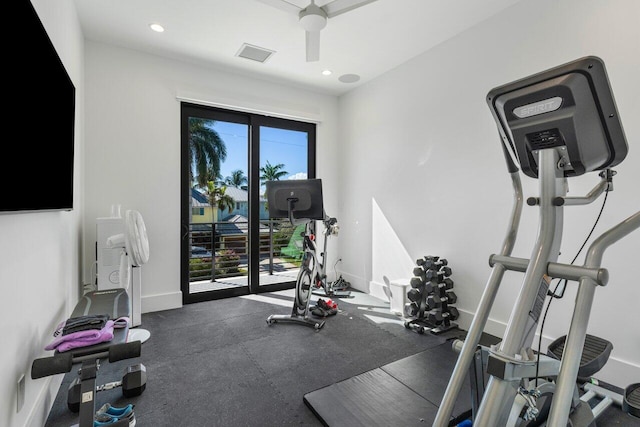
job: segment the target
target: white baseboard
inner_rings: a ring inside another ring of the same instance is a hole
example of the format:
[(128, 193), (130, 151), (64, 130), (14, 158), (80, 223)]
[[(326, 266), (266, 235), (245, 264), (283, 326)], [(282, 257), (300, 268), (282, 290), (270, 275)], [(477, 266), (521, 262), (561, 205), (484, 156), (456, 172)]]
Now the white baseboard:
[(391, 297), (390, 293), (389, 286), (384, 283), (377, 282), (372, 280), (369, 284), (369, 294), (375, 297), (387, 302), (391, 302)]
[(182, 292), (171, 292), (171, 293), (151, 295), (142, 296), (142, 313), (147, 313), (172, 309), (181, 308), (182, 306)]
[(44, 426), (64, 378), (64, 374), (42, 378), (42, 386), (32, 407), (26, 421), (25, 427), (40, 427)]

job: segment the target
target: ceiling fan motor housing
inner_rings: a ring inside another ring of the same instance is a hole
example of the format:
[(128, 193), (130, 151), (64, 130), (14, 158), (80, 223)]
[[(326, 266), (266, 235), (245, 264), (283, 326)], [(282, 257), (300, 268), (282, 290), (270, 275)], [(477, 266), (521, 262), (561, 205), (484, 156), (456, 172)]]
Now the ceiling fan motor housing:
[(308, 7), (300, 11), (299, 16), (299, 21), (302, 27), (307, 31), (315, 32), (319, 31), (325, 27), (327, 23), (327, 15), (325, 11), (316, 5), (312, 2)]

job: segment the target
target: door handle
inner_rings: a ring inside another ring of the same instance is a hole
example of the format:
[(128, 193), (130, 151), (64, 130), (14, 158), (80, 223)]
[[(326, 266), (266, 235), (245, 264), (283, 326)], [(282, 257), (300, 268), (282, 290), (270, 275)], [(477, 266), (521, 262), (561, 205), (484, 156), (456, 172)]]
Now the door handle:
[(182, 227), (184, 231), (184, 235), (183, 233), (182, 238), (183, 240), (187, 238), (189, 234), (189, 229), (188, 225), (184, 224), (182, 224)]

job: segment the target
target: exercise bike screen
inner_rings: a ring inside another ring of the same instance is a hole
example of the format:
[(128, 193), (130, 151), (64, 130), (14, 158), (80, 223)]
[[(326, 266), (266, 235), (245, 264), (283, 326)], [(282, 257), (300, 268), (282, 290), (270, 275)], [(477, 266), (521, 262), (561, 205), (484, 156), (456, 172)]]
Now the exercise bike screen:
[(308, 179), (304, 180), (296, 180), (270, 181), (266, 182), (266, 191), (268, 203), (269, 218), (288, 218), (290, 205), (293, 213), (293, 218), (300, 219), (304, 218), (321, 220), (324, 219), (324, 214), (322, 190), (322, 181), (319, 179)]

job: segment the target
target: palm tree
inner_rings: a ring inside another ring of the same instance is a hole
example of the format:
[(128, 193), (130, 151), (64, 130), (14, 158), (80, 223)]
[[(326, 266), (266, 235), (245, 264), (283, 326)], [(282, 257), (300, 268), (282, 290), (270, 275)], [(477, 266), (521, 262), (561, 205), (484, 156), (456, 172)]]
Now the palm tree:
[(231, 175), (226, 177), (224, 181), (226, 185), (228, 185), (236, 188), (240, 188), (248, 183), (247, 178), (242, 170), (238, 169), (231, 172)]
[(267, 161), (265, 166), (260, 168), (261, 175), (260, 180), (264, 183), (267, 181), (272, 181), (279, 180), (284, 176), (288, 174), (288, 172), (280, 169), (283, 169), (285, 165), (281, 163), (276, 165), (271, 165), (269, 161)]
[(217, 186), (214, 181), (207, 181), (207, 197), (209, 203), (213, 209), (214, 215), (213, 221), (216, 222), (215, 213), (217, 209), (219, 209), (224, 212), (225, 210), (232, 211), (235, 204), (235, 200), (229, 195), (226, 192), (227, 186)]
[(225, 143), (216, 131), (211, 126), (215, 123), (211, 120), (193, 117), (189, 117), (189, 147), (191, 163), (190, 174), (191, 182), (197, 182), (198, 186), (203, 187), (207, 187), (209, 181), (216, 179), (220, 172), (220, 163), (226, 159), (227, 153)]

